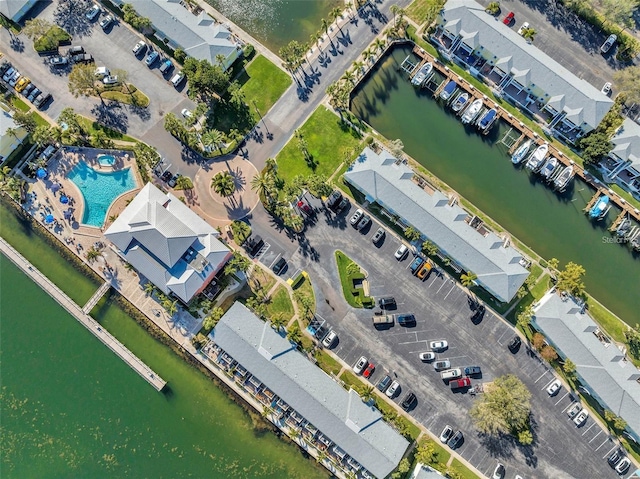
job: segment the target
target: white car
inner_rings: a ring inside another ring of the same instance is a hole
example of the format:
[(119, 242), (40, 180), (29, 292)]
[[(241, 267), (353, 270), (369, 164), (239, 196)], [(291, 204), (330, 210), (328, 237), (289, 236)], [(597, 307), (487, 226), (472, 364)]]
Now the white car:
[(611, 34), (603, 44), (601, 47), (601, 52), (603, 53), (607, 53), (617, 41), (617, 35), (613, 34)]
[(147, 46), (145, 42), (141, 40), (132, 48), (132, 51), (136, 56), (141, 53), (145, 50)]
[(87, 11), (85, 15), (88, 20), (92, 21), (100, 14), (101, 10), (99, 6), (94, 4), (89, 11)]
[(494, 471), (492, 478), (495, 479), (503, 479), (505, 476), (505, 467), (502, 463), (498, 463)]
[(561, 380), (557, 379), (550, 384), (549, 385), (546, 390), (549, 395), (549, 396), (553, 396), (558, 393), (559, 389), (560, 390), (562, 386)]
[(396, 251), (394, 257), (398, 260), (402, 260), (406, 255), (408, 251), (408, 247), (404, 244), (402, 244)]
[(181, 113), (185, 118), (192, 118), (193, 116), (192, 112), (186, 108), (182, 110)]
[(525, 31), (526, 30), (530, 28), (530, 24), (528, 22), (524, 22), (517, 32), (519, 35), (523, 35)]
[(588, 411), (584, 408), (573, 420), (573, 421), (577, 427), (581, 426), (587, 419), (589, 415)]
[(582, 406), (579, 402), (575, 402), (570, 408), (567, 412), (567, 415), (572, 419), (582, 410)]
[(435, 351), (439, 351), (444, 350), (448, 348), (448, 342), (445, 340), (441, 340), (437, 341), (434, 341), (430, 342), (430, 348)]
[(615, 471), (619, 473), (619, 474), (623, 474), (626, 473), (629, 468), (631, 464), (631, 463), (628, 457), (624, 457), (617, 465), (615, 469)]
[(113, 76), (111, 75), (107, 75), (109, 76), (105, 76), (102, 80), (105, 85), (110, 85), (117, 84), (118, 82), (118, 77), (117, 75)]
[(368, 364), (368, 360), (365, 356), (361, 356), (358, 360), (353, 367), (353, 371), (357, 374), (361, 374), (364, 369)]
[(442, 431), (439, 437), (440, 441), (444, 444), (446, 444), (450, 438), (453, 433), (453, 429), (450, 425), (446, 425)]
[(385, 393), (389, 398), (393, 398), (395, 395), (397, 391), (400, 386), (398, 382), (397, 381), (393, 381), (393, 382), (390, 387), (389, 387)]
[(330, 348), (331, 346), (334, 342), (337, 337), (336, 331), (331, 330), (325, 337), (322, 342), (323, 346), (326, 348)]
[(612, 85), (612, 83), (610, 82), (606, 82), (602, 88), (601, 91), (603, 94), (608, 95), (611, 93)]
[(419, 357), (421, 361), (430, 361), (434, 360), (436, 356), (434, 352), (432, 351), (427, 351), (419, 354)]

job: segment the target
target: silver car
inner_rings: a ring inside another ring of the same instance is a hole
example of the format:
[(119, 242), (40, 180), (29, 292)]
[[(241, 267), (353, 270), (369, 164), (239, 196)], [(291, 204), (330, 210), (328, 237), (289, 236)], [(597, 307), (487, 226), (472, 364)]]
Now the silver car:
[(361, 356), (358, 360), (353, 367), (353, 371), (357, 374), (361, 374), (364, 369), (368, 364), (368, 360), (365, 356)]
[(363, 217), (365, 212), (361, 209), (357, 209), (355, 213), (352, 216), (349, 221), (351, 225), (355, 227), (360, 221)]

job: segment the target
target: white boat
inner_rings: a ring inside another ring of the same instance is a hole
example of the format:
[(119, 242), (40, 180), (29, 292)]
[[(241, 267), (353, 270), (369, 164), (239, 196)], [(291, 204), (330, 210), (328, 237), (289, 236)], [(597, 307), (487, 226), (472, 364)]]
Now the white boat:
[(540, 174), (545, 180), (549, 180), (552, 174), (558, 166), (558, 160), (554, 157), (550, 157), (544, 164), (540, 170)]
[(610, 209), (609, 203), (611, 199), (606, 195), (601, 195), (598, 199), (594, 205), (589, 212), (589, 217), (593, 219), (602, 219)]
[(563, 191), (566, 187), (569, 182), (574, 176), (574, 169), (573, 165), (568, 165), (561, 171), (559, 175), (555, 178), (554, 183), (555, 188), (559, 190), (559, 191)]
[(453, 103), (452, 106), (452, 110), (455, 112), (460, 112), (465, 105), (467, 104), (469, 97), (468, 93), (464, 92), (464, 93), (460, 94)]
[(542, 165), (548, 153), (549, 147), (547, 143), (545, 143), (538, 147), (530, 156), (526, 164), (526, 168), (534, 172), (538, 170)]
[(423, 65), (410, 82), (415, 86), (420, 86), (424, 83), (428, 76), (431, 72), (433, 68), (433, 64), (429, 62)]
[(477, 117), (481, 110), (484, 102), (480, 99), (475, 99), (471, 104), (464, 112), (461, 118), (462, 124), (468, 124), (472, 122)]
[(498, 117), (498, 113), (496, 109), (492, 108), (486, 112), (481, 116), (477, 122), (477, 125), (482, 134), (488, 134), (488, 133)]
[(511, 160), (513, 164), (518, 164), (522, 162), (531, 147), (532, 142), (531, 138), (525, 142), (516, 150), (512, 156)]
[(455, 80), (450, 80), (445, 86), (439, 95), (442, 100), (447, 101), (451, 98), (451, 96), (455, 91), (457, 87), (457, 82), (456, 84)]

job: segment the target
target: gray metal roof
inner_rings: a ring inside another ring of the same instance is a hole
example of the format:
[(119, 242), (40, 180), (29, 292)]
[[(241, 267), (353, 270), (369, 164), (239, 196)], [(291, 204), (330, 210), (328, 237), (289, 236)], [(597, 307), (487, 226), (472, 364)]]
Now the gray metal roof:
[(622, 160), (630, 162), (630, 165), (640, 172), (640, 125), (629, 119), (625, 118), (623, 123), (612, 139), (614, 146), (612, 152)]
[(469, 37), (472, 33), (476, 34), (473, 45), (477, 44), (483, 47), (482, 55), (486, 58), (489, 52), (496, 57), (494, 61), (511, 57), (511, 70), (504, 70), (508, 73), (529, 71), (526, 82), (518, 78), (520, 83), (527, 87), (533, 84), (547, 93), (549, 98), (564, 95), (564, 110), (578, 127), (583, 121), (594, 129), (613, 105), (613, 100), (586, 81), (579, 78), (526, 40), (515, 31), (485, 12), (485, 7), (472, 0), (448, 0), (441, 13), (446, 29), (455, 34)]
[(631, 363), (614, 343), (604, 343), (594, 334), (600, 329), (587, 313), (582, 313), (582, 307), (571, 297), (561, 297), (553, 293), (548, 293), (541, 301), (534, 313), (533, 321), (549, 340), (562, 354), (576, 364), (577, 372), (600, 399), (605, 407), (626, 420), (629, 428), (634, 431), (636, 436), (640, 436), (640, 370)]
[(414, 469), (409, 479), (441, 479), (445, 477), (436, 470), (427, 465), (421, 464), (423, 463), (418, 463)]
[(0, 13), (15, 22), (19, 22), (30, 9), (36, 4), (38, 0), (0, 0)]
[(410, 443), (383, 420), (380, 412), (373, 407), (367, 406), (353, 390), (347, 392), (323, 371), (295, 349), (294, 345), (274, 331), (269, 324), (260, 320), (241, 303), (236, 302), (222, 318), (209, 335), (212, 340), (337, 445), (377, 477), (386, 477), (398, 464)]
[[(105, 235), (120, 251), (122, 256), (144, 276), (166, 293), (173, 292), (184, 302), (188, 302), (193, 296), (226, 262), (231, 255), (230, 250), (217, 239), (218, 232), (172, 194), (165, 194), (149, 182), (136, 196), (106, 231)], [(185, 253), (192, 251), (191, 258), (197, 257), (197, 262), (185, 258)]]
[(367, 147), (363, 151), (354, 164), (345, 174), (345, 179), (366, 195), (367, 199), (375, 201), (402, 218), (430, 240), (465, 269), (478, 275), (477, 282), (501, 301), (507, 302), (512, 299), (529, 274), (528, 270), (519, 263), (522, 258), (521, 254), (510, 246), (504, 246), (504, 241), (492, 232), (483, 236), (466, 222), (469, 216), (463, 209), (456, 205), (450, 206), (447, 197), (437, 190), (432, 196), (412, 181), (413, 172), (408, 166), (398, 163), (396, 159), (384, 150), (379, 154)]
[(131, 3), (139, 15), (149, 18), (157, 29), (176, 43), (189, 55), (197, 59), (205, 59), (213, 64), (217, 63), (216, 56), (220, 54), (226, 58), (235, 53), (238, 45), (232, 40), (230, 31), (224, 26), (218, 23), (203, 10), (200, 15), (196, 16), (182, 6), (180, 0), (127, 0), (122, 3)]

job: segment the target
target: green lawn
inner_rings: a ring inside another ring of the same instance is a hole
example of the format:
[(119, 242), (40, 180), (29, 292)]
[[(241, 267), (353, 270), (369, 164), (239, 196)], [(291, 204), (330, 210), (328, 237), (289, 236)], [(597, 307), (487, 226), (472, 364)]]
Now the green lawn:
[(17, 97), (13, 97), (11, 101), (14, 107), (22, 112), (28, 112), (30, 108), (28, 104), (23, 101), (23, 100), (16, 96)]
[[(300, 273), (302, 278), (293, 288), (294, 292), (299, 294), (304, 297), (308, 298), (313, 307), (311, 311), (309, 311), (309, 317), (304, 319), (306, 324), (312, 317), (315, 312), (315, 296), (311, 282), (307, 274), (303, 272), (304, 274)], [(302, 315), (302, 308), (299, 304), (298, 312)], [(295, 293), (293, 298), (295, 299)]]
[(479, 477), (459, 461), (458, 459), (454, 458), (451, 464), (451, 468), (460, 474), (463, 479), (476, 479)]
[(296, 139), (292, 138), (277, 156), (278, 175), (287, 182), (298, 175), (322, 174), (328, 177), (338, 168), (348, 155), (350, 160), (356, 156), (362, 146), (362, 142), (359, 134), (340, 122), (340, 118), (321, 105), (309, 118), (299, 130), (308, 144), (308, 150), (312, 157), (312, 167), (308, 164), (298, 146)]
[(85, 117), (78, 115), (78, 121), (84, 128), (88, 130), (90, 136), (96, 133), (96, 131), (101, 130), (110, 138), (114, 140), (120, 140), (125, 141), (136, 142), (137, 140), (132, 137), (102, 125), (97, 122)]
[(329, 374), (337, 375), (342, 368), (341, 364), (328, 354), (324, 351), (320, 350), (316, 350), (315, 354), (315, 358), (319, 367)]
[(414, 0), (406, 10), (406, 15), (420, 26), (428, 20), (432, 20), (445, 2), (441, 0)]
[(258, 55), (255, 59), (248, 64), (240, 75), (238, 79), (242, 85), (241, 89), (245, 96), (247, 103), (253, 107), (257, 106), (261, 115), (265, 115), (270, 108), (282, 95), (292, 83), (291, 77), (262, 55)]
[(71, 37), (68, 33), (58, 26), (53, 25), (46, 34), (39, 38), (34, 43), (34, 49), (38, 52), (56, 51), (60, 43), (70, 42)]
[(270, 291), (275, 284), (276, 280), (267, 272), (260, 266), (256, 265), (252, 270), (250, 275), (251, 279), (250, 283), (253, 290), (253, 282), (257, 283), (256, 286), (263, 288), (266, 292)]
[(365, 276), (361, 271), (358, 265), (341, 251), (336, 251), (335, 256), (343, 292), (345, 299), (352, 307), (359, 308), (363, 308), (369, 304), (372, 305), (372, 298), (364, 295), (363, 287), (358, 288), (354, 287), (354, 280), (364, 280)]
[(271, 318), (282, 317), (288, 321), (293, 317), (294, 311), (292, 303), (287, 290), (284, 286), (280, 285), (276, 289), (267, 306), (267, 316)]
[(102, 98), (127, 104), (131, 104), (140, 107), (145, 108), (149, 105), (150, 101), (148, 97), (134, 86), (130, 84), (128, 90), (123, 86), (118, 86), (116, 89), (106, 90), (101, 93)]

